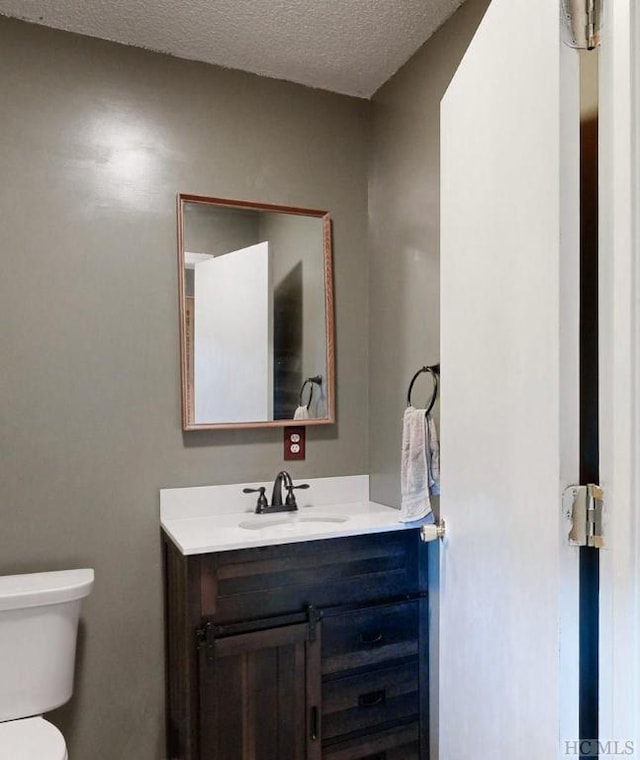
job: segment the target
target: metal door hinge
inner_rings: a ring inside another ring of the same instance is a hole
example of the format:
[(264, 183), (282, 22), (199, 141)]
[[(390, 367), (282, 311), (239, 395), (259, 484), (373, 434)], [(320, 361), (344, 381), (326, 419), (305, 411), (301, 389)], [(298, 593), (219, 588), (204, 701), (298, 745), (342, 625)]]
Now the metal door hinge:
[(561, 3), (569, 45), (578, 49), (593, 50), (599, 46), (603, 14), (603, 0), (561, 0)]
[(564, 514), (572, 523), (571, 529), (568, 535), (569, 543), (576, 546), (586, 546), (600, 549), (604, 546), (604, 540), (602, 523), (603, 511), (603, 492), (600, 486), (593, 484), (582, 486), (570, 486), (564, 491), (563, 506)]

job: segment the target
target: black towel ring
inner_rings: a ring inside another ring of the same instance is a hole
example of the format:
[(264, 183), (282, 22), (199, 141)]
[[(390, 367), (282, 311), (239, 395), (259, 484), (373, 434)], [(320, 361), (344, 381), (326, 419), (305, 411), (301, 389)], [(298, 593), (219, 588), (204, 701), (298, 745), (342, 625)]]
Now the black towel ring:
[(309, 383), (310, 387), (310, 392), (308, 401), (306, 405), (307, 410), (309, 410), (311, 403), (313, 399), (314, 389), (314, 385), (320, 386), (322, 383), (322, 376), (318, 375), (316, 376), (307, 378), (303, 383), (299, 393), (299, 406), (303, 406), (303, 395), (305, 388)]
[(439, 385), (440, 365), (439, 363), (434, 365), (421, 367), (414, 375), (410, 383), (407, 396), (407, 406), (412, 406), (411, 394), (412, 394), (413, 387), (418, 377), (423, 373), (429, 373), (432, 377), (434, 386), (431, 398), (426, 410), (426, 415), (432, 410), (438, 395)]

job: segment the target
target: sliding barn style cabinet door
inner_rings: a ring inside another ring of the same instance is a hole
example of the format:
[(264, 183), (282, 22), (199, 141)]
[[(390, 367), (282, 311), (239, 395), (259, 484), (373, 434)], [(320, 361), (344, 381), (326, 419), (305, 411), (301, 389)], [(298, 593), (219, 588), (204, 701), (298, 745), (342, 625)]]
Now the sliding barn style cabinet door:
[(320, 640), (318, 623), (314, 636), (310, 637), (308, 624), (295, 624), (231, 636), (214, 641), (210, 646), (201, 648), (200, 678), (201, 730), (201, 757), (211, 760), (320, 760)]
[(564, 44), (559, 0), (493, 0), (443, 100), (441, 118), (441, 275), (442, 307), (441, 358), (442, 513), (448, 535), (440, 550), (439, 756), (444, 760), (478, 757), (561, 758), (578, 738), (578, 549), (567, 545), (569, 526), (562, 512), (562, 492), (578, 479), (579, 195), (579, 53)]

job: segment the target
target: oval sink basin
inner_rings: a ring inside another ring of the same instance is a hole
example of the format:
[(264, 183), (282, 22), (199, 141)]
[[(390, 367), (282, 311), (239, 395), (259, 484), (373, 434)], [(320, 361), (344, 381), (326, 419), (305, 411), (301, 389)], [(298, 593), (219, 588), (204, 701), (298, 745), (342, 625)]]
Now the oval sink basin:
[(337, 515), (298, 515), (300, 514), (284, 515), (256, 515), (255, 517), (249, 518), (239, 523), (238, 527), (248, 530), (257, 530), (268, 529), (280, 526), (298, 526), (311, 523), (318, 526), (347, 522), (349, 518), (345, 516)]

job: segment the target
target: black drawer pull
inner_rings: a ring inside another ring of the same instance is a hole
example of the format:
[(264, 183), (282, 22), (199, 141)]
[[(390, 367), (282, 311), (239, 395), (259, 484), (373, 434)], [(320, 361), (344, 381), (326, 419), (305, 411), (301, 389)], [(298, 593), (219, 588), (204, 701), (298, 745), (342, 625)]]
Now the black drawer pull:
[(370, 646), (381, 643), (383, 639), (383, 633), (380, 631), (376, 631), (378, 632), (360, 633), (358, 639), (360, 646)]
[(385, 689), (379, 690), (363, 694), (358, 697), (358, 707), (373, 707), (384, 703), (386, 698)]
[(319, 736), (319, 708), (315, 706), (310, 709), (310, 739), (315, 742)]
[(386, 752), (381, 752), (374, 755), (367, 756), (367, 757), (362, 760), (386, 760), (387, 754), (386, 756)]

